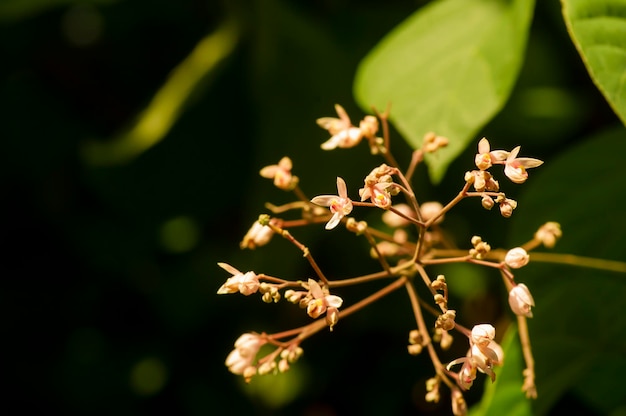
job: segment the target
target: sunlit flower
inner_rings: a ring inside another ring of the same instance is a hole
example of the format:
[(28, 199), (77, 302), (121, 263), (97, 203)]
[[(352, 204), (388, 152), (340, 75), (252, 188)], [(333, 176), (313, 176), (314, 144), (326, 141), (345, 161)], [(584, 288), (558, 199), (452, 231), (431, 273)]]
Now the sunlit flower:
[(466, 356), (454, 360), (447, 365), (448, 371), (453, 366), (457, 364), (464, 364), (458, 374), (458, 383), (461, 388), (466, 389), (470, 388), (476, 376), (476, 370), (486, 374), (494, 381), (496, 376), (493, 370), (493, 365), (501, 365), (503, 361), (503, 349), (493, 339), (495, 336), (495, 328), (489, 324), (481, 324), (473, 327), (470, 337), (470, 348)]
[(479, 142), (478, 147), (478, 152), (475, 157), (475, 163), (478, 168), (483, 171), (491, 167), (495, 163), (503, 161), (508, 157), (509, 153), (503, 150), (497, 150), (491, 151), (489, 142), (486, 138), (482, 138)]
[[(321, 145), (321, 149), (330, 150), (337, 148), (347, 148), (355, 146), (363, 139), (364, 133), (362, 129), (353, 126), (345, 110), (339, 104), (335, 104), (335, 108), (340, 118), (329, 117), (325, 117), (317, 119), (317, 124), (321, 127), (329, 131), (332, 137)], [(367, 133), (370, 133), (374, 127), (370, 120), (364, 124)]]
[(255, 249), (257, 247), (263, 246), (269, 242), (274, 234), (272, 228), (267, 225), (262, 225), (256, 220), (244, 237), (240, 244), (241, 248)]
[(459, 386), (465, 390), (468, 390), (472, 385), (476, 377), (477, 366), (475, 362), (471, 356), (467, 356), (453, 360), (447, 365), (446, 369), (449, 370), (455, 365), (459, 364), (463, 364), (458, 374), (458, 382)]
[(244, 274), (232, 266), (226, 263), (218, 263), (219, 266), (233, 275), (218, 289), (217, 294), (227, 294), (239, 292), (247, 296), (258, 291), (260, 283), (258, 277), (254, 272), (250, 271)]
[(495, 336), (495, 329), (492, 325), (488, 324), (480, 324), (473, 327), (471, 333), (471, 337), (470, 339), (473, 344), (481, 346), (485, 346), (489, 344), (493, 340)]
[(515, 269), (520, 268), (528, 264), (529, 260), (529, 254), (524, 249), (520, 247), (516, 247), (508, 251), (505, 256), (505, 263), (510, 267)]
[(528, 177), (527, 168), (532, 168), (540, 166), (544, 162), (540, 160), (532, 158), (516, 158), (520, 150), (520, 146), (518, 146), (511, 151), (506, 160), (504, 172), (505, 174), (512, 182), (520, 184), (525, 182)]
[(347, 215), (351, 212), (353, 207), (352, 202), (347, 195), (347, 187), (345, 181), (341, 178), (337, 176), (337, 185), (338, 195), (322, 195), (314, 197), (311, 201), (314, 204), (328, 207), (333, 215), (326, 225), (325, 228), (329, 230), (337, 226), (343, 217)]
[(240, 375), (247, 373), (247, 379), (257, 371), (251, 371), (256, 356), (261, 346), (266, 342), (258, 334), (248, 333), (244, 333), (235, 341), (235, 349), (230, 352), (225, 361), (225, 364), (232, 373)]
[(525, 284), (521, 283), (515, 286), (509, 293), (509, 304), (513, 312), (517, 315), (529, 317), (529, 318), (533, 316), (531, 309), (535, 305), (534, 300), (528, 288)]
[(264, 167), (260, 171), (261, 176), (269, 179), (273, 179), (275, 187), (285, 190), (291, 190), (298, 184), (298, 177), (291, 175), (292, 163), (290, 157), (283, 157), (277, 164)]
[[(331, 313), (336, 314), (343, 301), (341, 297), (329, 294), (327, 289), (323, 289), (315, 280), (309, 278), (308, 283), (309, 289), (311, 296), (307, 306), (307, 314), (313, 318), (317, 318), (326, 312), (329, 314)], [(334, 315), (333, 320), (335, 322), (329, 323), (332, 327), (336, 323), (336, 319), (338, 319), (338, 315)]]
[(352, 126), (350, 119), (343, 107), (339, 104), (335, 104), (335, 109), (339, 117), (340, 118), (330, 117), (323, 117), (316, 120), (317, 124), (324, 129), (328, 131), (331, 135), (335, 135), (341, 131), (346, 130)]
[(349, 128), (338, 133), (334, 135), (328, 140), (320, 145), (323, 150), (331, 150), (337, 148), (348, 148), (353, 147), (359, 144), (363, 137), (362, 131), (358, 128), (354, 127)]
[(392, 203), (389, 188), (393, 186), (393, 181), (390, 175), (386, 174), (378, 175), (375, 173), (376, 169), (365, 178), (365, 187), (359, 189), (359, 193), (362, 202), (368, 199), (376, 206), (383, 209), (388, 209)]

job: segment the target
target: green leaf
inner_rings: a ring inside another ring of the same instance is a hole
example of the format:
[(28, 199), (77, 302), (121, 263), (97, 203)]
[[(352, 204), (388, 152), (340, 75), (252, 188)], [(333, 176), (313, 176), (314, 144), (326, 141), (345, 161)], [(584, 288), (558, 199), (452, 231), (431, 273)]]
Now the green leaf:
[[(625, 397), (615, 392), (620, 390), (626, 367), (626, 316), (623, 312), (623, 297), (626, 292), (626, 267), (624, 263), (626, 242), (626, 182), (623, 177), (623, 155), (626, 151), (625, 128), (620, 128), (592, 137), (531, 173), (526, 190), (513, 217), (511, 245), (517, 245), (532, 237), (531, 232), (546, 221), (558, 221), (562, 226), (563, 236), (554, 249), (546, 253), (534, 252), (530, 254), (531, 264), (516, 272), (516, 280), (527, 284), (535, 299), (534, 317), (529, 324), (535, 360), (538, 397), (533, 407), (536, 414), (548, 414), (555, 402), (567, 392), (595, 411), (605, 414), (626, 404)], [(554, 258), (555, 253), (569, 253), (574, 255), (617, 261), (602, 263), (608, 269), (575, 267), (572, 257)], [(550, 255), (561, 264), (544, 263)]]
[(391, 103), (391, 121), (413, 148), (419, 147), (425, 133), (433, 131), (450, 139), (449, 146), (426, 160), (432, 181), (440, 182), (448, 165), (471, 142), (477, 139), (475, 135), (502, 107), (510, 93), (522, 64), (534, 2), (527, 0), (441, 0), (421, 8), (387, 35), (361, 62), (357, 71), (354, 88), (356, 99), (363, 108), (369, 109), (374, 106), (381, 110)]
[(626, 125), (626, 42), (626, 3), (622, 0), (562, 0), (563, 8), (563, 14), (568, 31), (586, 66), (591, 78), (622, 122)]

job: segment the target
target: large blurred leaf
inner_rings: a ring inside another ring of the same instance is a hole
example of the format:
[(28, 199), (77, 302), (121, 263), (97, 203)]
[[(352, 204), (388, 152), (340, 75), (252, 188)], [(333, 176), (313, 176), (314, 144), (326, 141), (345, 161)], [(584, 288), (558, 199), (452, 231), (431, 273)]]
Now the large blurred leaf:
[[(539, 397), (534, 404), (535, 414), (546, 414), (566, 392), (576, 397), (595, 411), (605, 413), (625, 405), (626, 398), (620, 394), (623, 375), (626, 371), (626, 316), (623, 312), (623, 298), (626, 291), (626, 274), (562, 264), (557, 265), (538, 262), (544, 253), (531, 254), (531, 264), (516, 273), (516, 280), (527, 283), (533, 294), (537, 306), (530, 324), (531, 336), (536, 363), (536, 377)], [(547, 160), (545, 165), (531, 174), (526, 191), (513, 218), (511, 244), (518, 244), (531, 236), (529, 232), (549, 220), (559, 221), (564, 236), (553, 251), (597, 258), (625, 261), (626, 257), (626, 182), (623, 176), (623, 155), (626, 151), (625, 130), (620, 128), (591, 138), (565, 153), (556, 160)]]
[(450, 138), (450, 145), (435, 156), (427, 158), (432, 181), (438, 182), (443, 176), (448, 165), (475, 137), (479, 129), (493, 117), (506, 101), (517, 77), (523, 58), (534, 2), (529, 0), (441, 0), (433, 3), (417, 11), (382, 40), (361, 63), (358, 69), (354, 87), (356, 97), (362, 107), (369, 109), (373, 105), (382, 110), (388, 103), (392, 103), (391, 118), (393, 123), (413, 147), (419, 146), (425, 133), (432, 131)]
[(563, 15), (570, 35), (592, 79), (624, 124), (626, 124), (626, 42), (626, 3), (622, 0), (562, 0), (563, 8)]

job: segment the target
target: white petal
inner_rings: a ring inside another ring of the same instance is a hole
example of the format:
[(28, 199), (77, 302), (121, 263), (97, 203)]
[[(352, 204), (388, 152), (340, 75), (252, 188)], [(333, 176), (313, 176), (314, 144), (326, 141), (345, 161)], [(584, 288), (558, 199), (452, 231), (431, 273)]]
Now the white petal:
[(341, 307), (343, 300), (339, 296), (333, 295), (327, 295), (325, 299), (326, 299), (327, 306), (337, 308)]
[(232, 266), (226, 263), (221, 262), (217, 262), (218, 266), (219, 266), (233, 275), (235, 275), (244, 274)]
[(332, 202), (334, 199), (338, 199), (336, 195), (319, 195), (310, 200), (314, 204), (322, 206), (329, 206)]
[(543, 164), (543, 161), (539, 160), (540, 159), (528, 158), (518, 158), (517, 160), (520, 164), (526, 168), (532, 168), (537, 167)]
[(338, 225), (341, 220), (343, 216), (342, 213), (338, 211), (339, 212), (334, 213), (334, 214), (328, 222), (325, 227), (325, 229), (329, 230), (334, 228)]
[(338, 195), (344, 198), (347, 198), (347, 186), (345, 182), (341, 177), (337, 177), (337, 185)]

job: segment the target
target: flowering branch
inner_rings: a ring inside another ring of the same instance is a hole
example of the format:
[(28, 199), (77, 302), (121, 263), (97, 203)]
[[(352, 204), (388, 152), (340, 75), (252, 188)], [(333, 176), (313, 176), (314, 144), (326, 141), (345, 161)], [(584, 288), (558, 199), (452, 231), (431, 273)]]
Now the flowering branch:
[[(264, 302), (271, 303), (284, 299), (300, 307), (313, 321), (299, 327), (272, 334), (246, 332), (235, 343), (235, 348), (227, 357), (226, 364), (230, 371), (243, 376), (246, 381), (257, 375), (287, 371), (302, 354), (301, 342), (327, 327), (332, 331), (341, 320), (402, 287), (406, 289), (417, 328), (409, 330), (408, 352), (415, 356), (425, 349), (436, 373), (426, 384), (428, 401), (439, 401), (441, 384), (450, 389), (454, 415), (461, 415), (468, 411), (462, 393), (470, 388), (479, 373), (483, 373), (495, 382), (494, 368), (503, 364), (503, 350), (495, 341), (495, 327), (488, 323), (470, 323), (471, 329), (458, 323), (457, 311), (451, 307), (447, 280), (444, 275), (433, 275), (429, 268), (439, 264), (464, 263), (499, 270), (507, 290), (510, 309), (517, 319), (521, 344), (526, 364), (523, 389), (528, 397), (536, 397), (534, 363), (528, 330), (528, 318), (532, 318), (533, 298), (527, 286), (516, 281), (514, 271), (528, 264), (531, 251), (541, 246), (552, 248), (561, 236), (560, 225), (552, 222), (543, 225), (527, 243), (510, 249), (494, 249), (479, 236), (474, 236), (465, 249), (459, 248), (445, 236), (441, 225), (448, 213), (467, 198), (480, 198), (481, 207), (490, 210), (497, 205), (502, 217), (509, 218), (517, 207), (517, 201), (508, 198), (490, 171), (495, 166), (502, 166), (504, 176), (518, 185), (528, 180), (528, 169), (540, 166), (543, 161), (519, 156), (520, 146), (510, 150), (492, 150), (488, 140), (480, 139), (474, 161), (476, 168), (465, 173), (460, 191), (449, 202), (423, 201), (417, 196), (411, 183), (417, 167), (428, 153), (434, 153), (448, 144), (448, 139), (432, 132), (426, 133), (421, 146), (413, 152), (406, 171), (401, 170), (390, 148), (389, 105), (383, 113), (374, 109), (375, 116), (367, 115), (355, 126), (342, 106), (336, 104), (337, 117), (322, 117), (316, 123), (331, 135), (320, 147), (324, 150), (351, 148), (366, 140), (372, 154), (382, 156), (385, 162), (371, 169), (358, 190), (359, 201), (350, 199), (347, 183), (340, 177), (336, 178), (336, 194), (319, 195), (309, 199), (301, 188), (300, 179), (292, 173), (293, 163), (287, 156), (260, 170), (260, 175), (273, 181), (276, 187), (293, 194), (295, 200), (281, 205), (265, 204), (272, 215), (261, 215), (248, 231), (240, 245), (243, 249), (255, 249), (269, 243), (275, 233), (286, 239), (301, 252), (313, 269), (316, 279), (297, 277), (284, 278), (251, 271), (244, 273), (225, 263), (218, 264), (231, 275), (218, 290), (218, 294), (239, 293), (248, 296), (259, 292)], [(341, 225), (356, 238), (364, 238), (380, 269), (360, 276), (332, 279), (315, 260), (308, 247), (295, 237), (297, 227), (318, 226), (323, 223), (326, 230), (333, 230)], [(385, 286), (348, 307), (334, 291), (376, 281), (394, 279)], [(589, 267), (624, 269), (624, 263), (601, 261), (536, 252), (533, 258), (539, 261), (548, 259), (569, 264), (579, 262)], [(445, 363), (439, 358), (440, 350), (448, 350), (454, 339), (452, 332), (467, 340), (469, 346), (466, 355)], [(372, 225), (356, 218), (362, 211), (381, 210), (381, 222)], [(431, 296), (425, 299), (419, 297), (415, 284), (424, 284)], [(274, 347), (273, 352), (258, 358), (260, 346), (267, 344)], [(434, 325), (428, 325), (423, 313), (434, 315)], [(383, 138), (376, 136), (381, 126)], [(296, 218), (281, 218), (296, 213)]]

